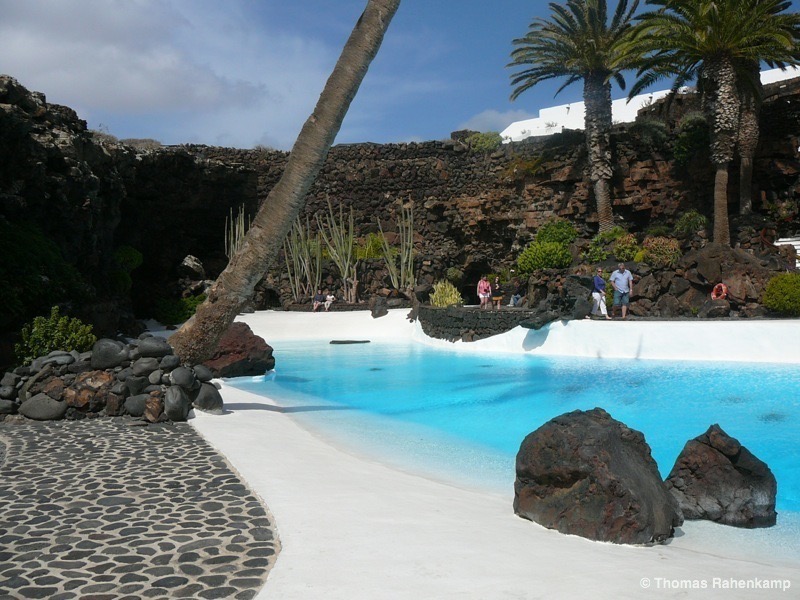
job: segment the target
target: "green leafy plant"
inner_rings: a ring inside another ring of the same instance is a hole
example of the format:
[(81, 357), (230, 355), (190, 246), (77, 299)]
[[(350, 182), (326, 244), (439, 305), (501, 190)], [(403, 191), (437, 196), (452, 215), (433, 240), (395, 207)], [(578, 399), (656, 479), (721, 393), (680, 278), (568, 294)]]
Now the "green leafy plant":
[(668, 129), (666, 125), (663, 121), (652, 118), (644, 118), (638, 120), (630, 126), (629, 131), (631, 135), (650, 148), (659, 149), (664, 147), (668, 138)]
[(651, 266), (658, 268), (672, 267), (678, 264), (682, 256), (679, 242), (676, 239), (667, 237), (646, 237), (643, 243), (644, 261)]
[(464, 301), (458, 289), (449, 281), (445, 280), (437, 281), (433, 286), (433, 291), (430, 295), (430, 302), (433, 307), (444, 307), (456, 305), (462, 305)]
[(566, 245), (556, 242), (540, 242), (536, 241), (528, 245), (520, 255), (517, 260), (517, 264), (520, 272), (524, 274), (530, 273), (536, 270), (548, 268), (568, 268), (572, 262), (572, 257)]
[(669, 226), (665, 225), (657, 224), (656, 225), (652, 225), (646, 229), (645, 234), (652, 237), (670, 237), (672, 231)]
[(625, 234), (616, 239), (616, 240), (613, 244), (613, 252), (616, 259), (622, 261), (629, 261), (633, 260), (640, 249), (635, 234)]
[(184, 322), (194, 315), (197, 308), (206, 298), (206, 294), (199, 294), (199, 295), (176, 299), (172, 298), (162, 298), (157, 301), (155, 307), (155, 318), (160, 322), (166, 325), (176, 325)]
[(534, 177), (541, 169), (545, 160), (544, 154), (533, 158), (526, 158), (516, 157), (505, 167), (501, 173), (502, 177), (508, 179), (515, 181), (522, 181), (528, 177)]
[(603, 244), (607, 244), (613, 242), (617, 240), (621, 237), (627, 234), (626, 230), (620, 226), (615, 226), (607, 231), (598, 234), (594, 239)]
[(22, 327), (21, 334), (21, 341), (15, 345), (14, 349), (16, 358), (23, 364), (28, 364), (36, 358), (46, 355), (55, 350), (84, 352), (90, 349), (97, 339), (92, 330), (92, 326), (85, 324), (77, 318), (72, 318), (61, 314), (58, 305), (51, 308), (49, 317), (39, 316), (34, 318), (32, 322)]
[(127, 245), (123, 245), (116, 249), (113, 256), (116, 267), (109, 272), (109, 277), (112, 289), (121, 294), (126, 294), (130, 289), (132, 285), (132, 279), (130, 273), (143, 264), (143, 255), (139, 251), (132, 247)]
[(591, 263), (598, 263), (607, 259), (609, 255), (609, 250), (608, 245), (627, 233), (621, 226), (615, 226), (607, 231), (596, 235), (591, 241), (589, 245), (582, 255), (585, 260)]
[(357, 260), (382, 258), (383, 254), (383, 235), (378, 233), (369, 233), (366, 237), (362, 239), (356, 247), (355, 253)]
[(676, 222), (674, 228), (674, 232), (676, 235), (685, 236), (691, 235), (708, 227), (709, 222), (708, 218), (701, 214), (696, 210), (692, 209), (684, 213)]
[(697, 154), (707, 151), (709, 147), (710, 139), (709, 127), (706, 118), (702, 113), (696, 112), (691, 112), (684, 116), (678, 127), (678, 134), (675, 141), (673, 151), (673, 156), (676, 164), (680, 166), (686, 166)]
[(537, 231), (535, 240), (540, 243), (553, 242), (568, 245), (577, 238), (577, 232), (572, 224), (567, 220), (555, 218), (550, 220), (541, 226)]
[(603, 245), (595, 243), (594, 239), (582, 254), (583, 259), (591, 263), (597, 263), (605, 261), (608, 257), (608, 252)]
[(470, 152), (476, 153), (491, 152), (499, 148), (502, 143), (502, 138), (498, 132), (491, 132), (475, 133), (465, 138), (465, 142), (469, 148)]
[(460, 269), (456, 267), (451, 267), (447, 269), (446, 275), (446, 279), (450, 282), (455, 285), (460, 284), (464, 277), (464, 272)]
[(781, 315), (791, 317), (800, 317), (800, 273), (783, 273), (776, 276), (769, 280), (765, 289), (762, 302), (766, 308)]

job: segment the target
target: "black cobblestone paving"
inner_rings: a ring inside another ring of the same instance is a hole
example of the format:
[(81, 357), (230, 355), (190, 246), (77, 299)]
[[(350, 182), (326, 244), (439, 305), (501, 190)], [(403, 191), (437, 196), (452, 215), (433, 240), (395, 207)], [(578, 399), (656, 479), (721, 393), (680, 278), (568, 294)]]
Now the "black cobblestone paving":
[(226, 461), (186, 422), (144, 425), (125, 418), (104, 418), (78, 421), (0, 423), (0, 599), (120, 599), (224, 598), (247, 600), (255, 596), (264, 583), (280, 548), (271, 515)]

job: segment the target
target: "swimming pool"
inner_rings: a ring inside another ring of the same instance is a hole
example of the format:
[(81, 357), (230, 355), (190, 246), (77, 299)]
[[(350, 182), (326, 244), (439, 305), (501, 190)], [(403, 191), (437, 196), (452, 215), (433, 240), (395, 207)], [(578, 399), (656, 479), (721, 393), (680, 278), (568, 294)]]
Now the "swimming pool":
[(507, 493), (514, 482), (514, 459), (523, 437), (551, 418), (576, 409), (604, 408), (616, 419), (644, 433), (663, 476), (667, 475), (686, 441), (699, 435), (715, 422), (768, 464), (778, 480), (777, 511), (800, 511), (800, 449), (796, 443), (800, 412), (800, 399), (797, 394), (800, 372), (795, 365), (701, 363), (546, 357), (512, 354), (460, 353), (403, 340), (351, 345), (331, 345), (326, 341), (303, 340), (274, 343), (278, 370), (265, 378), (231, 380), (233, 386), (276, 399), (308, 427), (346, 447), (373, 455), (395, 466), (463, 484), (476, 485)]

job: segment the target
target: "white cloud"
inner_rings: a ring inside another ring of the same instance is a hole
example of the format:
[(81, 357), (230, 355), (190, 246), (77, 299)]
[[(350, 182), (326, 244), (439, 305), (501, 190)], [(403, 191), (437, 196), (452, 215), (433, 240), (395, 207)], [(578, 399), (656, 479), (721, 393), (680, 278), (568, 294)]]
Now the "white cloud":
[(492, 131), (501, 132), (513, 122), (537, 117), (539, 115), (522, 110), (516, 110), (500, 111), (493, 109), (487, 109), (473, 116), (466, 121), (459, 125), (458, 130), (467, 129), (475, 131), (484, 132)]
[(340, 49), (330, 47), (320, 41), (267, 28), (247, 13), (250, 3), (171, 0), (131, 0), (123, 2), (96, 0), (65, 2), (58, 0), (0, 0), (0, 72), (14, 76), (29, 89), (44, 92), (50, 102), (70, 105), (95, 128), (102, 122), (119, 137), (155, 137), (167, 143), (197, 142), (247, 147), (259, 142), (288, 149), (314, 105)]

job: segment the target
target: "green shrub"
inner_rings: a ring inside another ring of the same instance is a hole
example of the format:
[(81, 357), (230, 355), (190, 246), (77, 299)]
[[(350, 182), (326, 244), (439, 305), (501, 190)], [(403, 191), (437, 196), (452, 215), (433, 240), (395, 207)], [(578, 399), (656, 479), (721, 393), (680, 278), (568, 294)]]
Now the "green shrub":
[(626, 235), (626, 231), (620, 226), (615, 226), (609, 230), (602, 233), (598, 233), (591, 241), (589, 246), (583, 253), (583, 258), (591, 263), (598, 263), (607, 259), (609, 255), (607, 246), (621, 237)]
[(615, 241), (613, 245), (613, 252), (616, 259), (620, 261), (629, 261), (633, 260), (640, 249), (636, 238), (634, 234), (624, 234)]
[(132, 247), (127, 245), (123, 245), (116, 249), (113, 256), (116, 267), (110, 271), (109, 276), (111, 287), (117, 294), (126, 294), (130, 291), (132, 284), (131, 272), (143, 264), (143, 255), (139, 251)]
[(661, 120), (650, 118), (642, 118), (630, 126), (629, 131), (633, 137), (637, 138), (641, 143), (652, 148), (663, 148), (668, 138), (668, 130), (666, 124)]
[(680, 166), (685, 166), (699, 153), (708, 151), (710, 142), (709, 126), (703, 114), (701, 113), (693, 112), (687, 114), (681, 121), (678, 128), (678, 134), (675, 141), (673, 152), (673, 156), (676, 164)]
[(91, 348), (98, 338), (93, 334), (91, 325), (86, 325), (78, 319), (60, 315), (58, 306), (53, 306), (51, 310), (49, 317), (39, 316), (34, 318), (32, 322), (22, 327), (21, 334), (21, 340), (14, 348), (16, 359), (23, 364), (28, 364), (36, 358), (46, 355), (55, 350), (84, 352)]
[(677, 265), (682, 256), (679, 242), (676, 239), (667, 237), (646, 237), (643, 243), (644, 260), (651, 266), (658, 268), (672, 267)]
[(684, 213), (676, 222), (674, 228), (674, 234), (681, 236), (685, 236), (692, 235), (701, 230), (705, 230), (708, 226), (709, 222), (708, 218), (693, 209)]
[(577, 238), (577, 232), (574, 227), (569, 221), (562, 219), (552, 219), (541, 226), (537, 231), (535, 240), (540, 243), (553, 242), (568, 245)]
[(455, 305), (462, 305), (464, 301), (461, 295), (454, 285), (449, 281), (443, 280), (433, 284), (433, 291), (430, 295), (430, 302), (433, 307), (445, 307)]
[(502, 177), (516, 181), (523, 181), (528, 177), (532, 177), (536, 176), (543, 166), (545, 159), (544, 155), (532, 158), (526, 158), (516, 157), (502, 170)]
[(383, 235), (379, 233), (370, 233), (356, 246), (355, 253), (356, 259), (360, 260), (365, 259), (375, 259), (383, 257)]
[(596, 243), (596, 238), (594, 238), (588, 247), (583, 253), (583, 258), (590, 263), (597, 263), (605, 261), (608, 257), (608, 253), (603, 244)]
[(175, 325), (184, 322), (194, 315), (197, 308), (206, 298), (206, 294), (202, 294), (178, 299), (170, 298), (161, 298), (156, 302), (155, 311), (155, 318), (160, 322), (166, 325)]
[(555, 242), (537, 242), (530, 243), (517, 259), (517, 264), (520, 272), (524, 274), (530, 273), (536, 270), (548, 268), (566, 268), (570, 266), (572, 262), (572, 257), (567, 246), (561, 243)]
[(800, 273), (783, 273), (772, 278), (767, 284), (763, 298), (763, 305), (770, 310), (785, 316), (792, 317), (800, 317)]
[(615, 226), (610, 229), (602, 233), (598, 233), (598, 235), (593, 239), (602, 244), (607, 244), (613, 242), (617, 240), (621, 237), (627, 234), (626, 230), (620, 226)]
[(465, 140), (471, 152), (475, 153), (488, 152), (492, 152), (500, 147), (502, 143), (502, 138), (498, 132), (492, 132), (475, 133), (465, 138)]
[(464, 272), (460, 269), (456, 267), (451, 267), (447, 269), (446, 275), (446, 279), (450, 282), (455, 285), (459, 284), (464, 278)]
[(646, 236), (655, 237), (670, 237), (672, 230), (666, 225), (657, 224), (651, 226), (647, 228), (645, 232)]
[(128, 273), (129, 273), (142, 265), (143, 261), (143, 256), (141, 252), (129, 245), (124, 245), (117, 248), (114, 252), (114, 260), (119, 267)]

